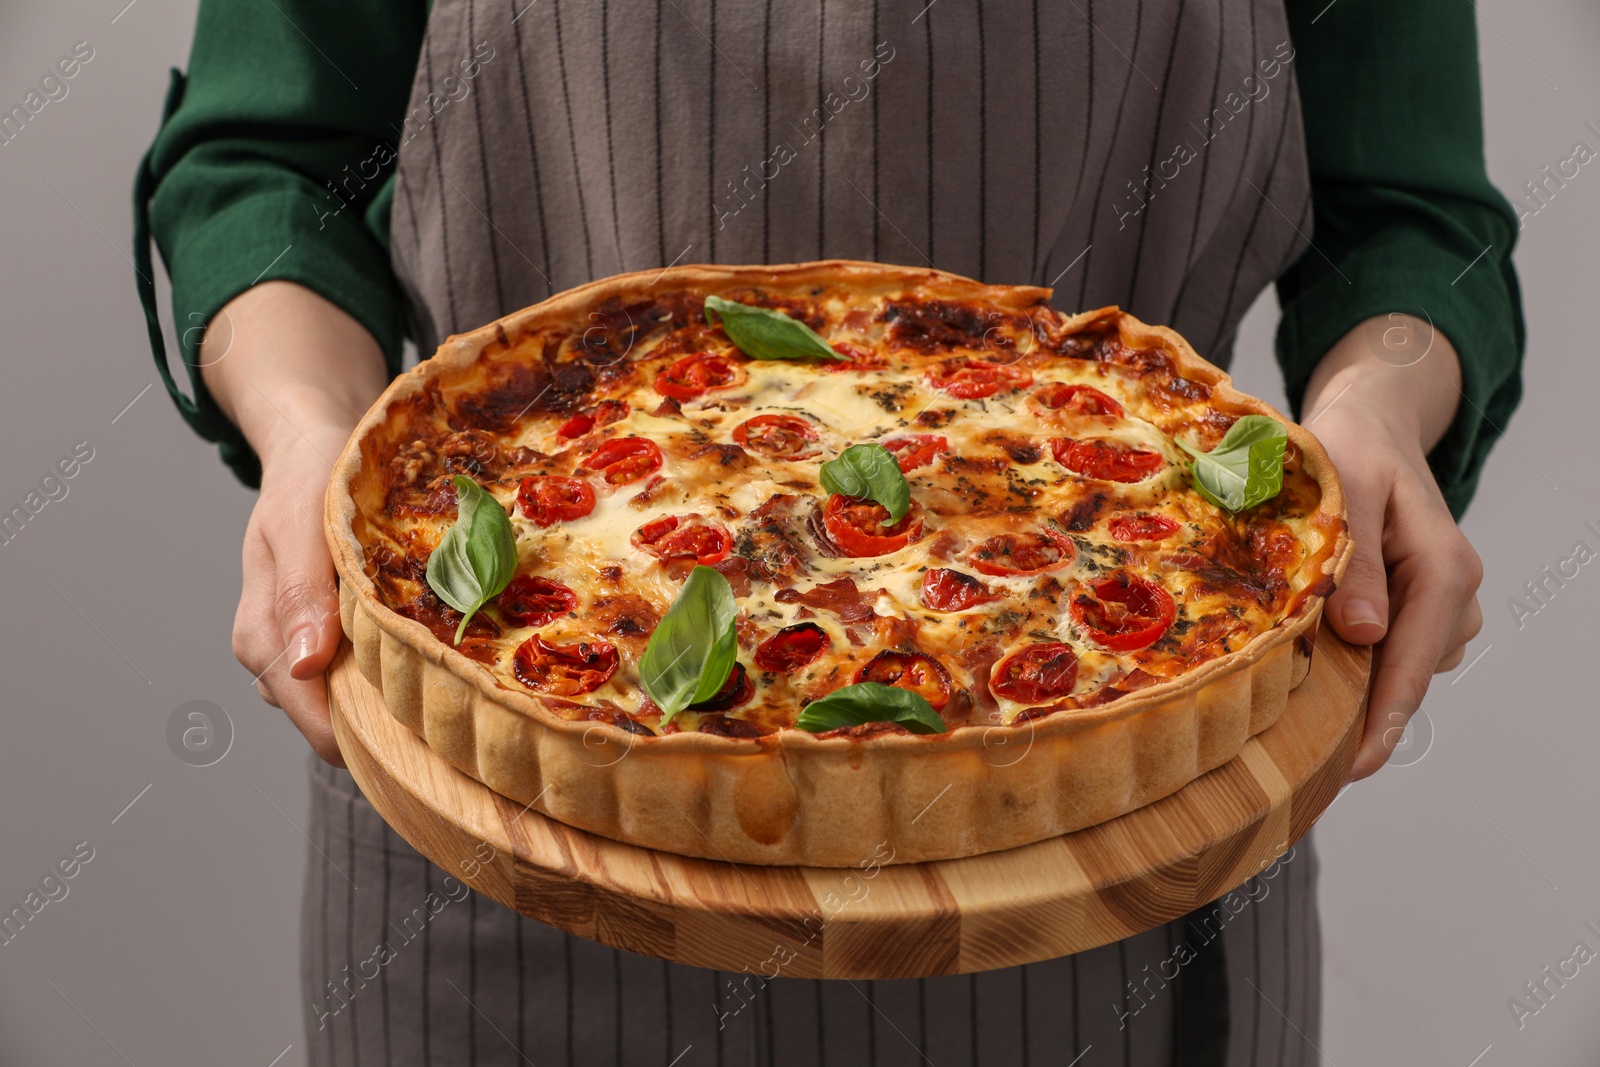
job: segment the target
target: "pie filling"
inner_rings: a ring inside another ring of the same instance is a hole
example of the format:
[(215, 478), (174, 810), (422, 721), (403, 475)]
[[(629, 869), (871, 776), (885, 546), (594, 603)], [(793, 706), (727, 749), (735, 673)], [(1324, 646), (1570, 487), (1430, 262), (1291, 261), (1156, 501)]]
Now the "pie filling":
[[(839, 286), (786, 294), (739, 287), (718, 295), (781, 310), (817, 330), (848, 362), (751, 360), (702, 315), (703, 294), (671, 293), (627, 306), (613, 299), (573, 328), (545, 326), (488, 347), (468, 371), (443, 376), (390, 409), (389, 437), (378, 442), (384, 493), (357, 526), (381, 601), (450, 644), (462, 615), (436, 597), (423, 576), (429, 555), (456, 517), (454, 475), (471, 476), (509, 510), (517, 544), (517, 578), (469, 621), (457, 650), (488, 667), (503, 687), (540, 696), (556, 715), (613, 723), (636, 734), (694, 731), (748, 738), (792, 727), (803, 705), (853, 682), (873, 681), (917, 691), (951, 728), (1013, 723), (1100, 705), (1187, 673), (1246, 644), (1330, 589), (1320, 572), (1339, 531), (1317, 514), (1321, 491), (1291, 442), (1278, 495), (1235, 516), (1193, 490), (1188, 457), (1173, 438), (1209, 451), (1248, 408), (1226, 409), (1204, 382), (1184, 379), (1171, 352), (1125, 346), (1112, 308), (1072, 324), (1043, 303), (1025, 310), (897, 292), (866, 294)], [(719, 693), (662, 724), (636, 666), (651, 633), (694, 565), (713, 566), (728, 579), (738, 602), (739, 663)], [(873, 500), (829, 494), (819, 483), (820, 464), (863, 442), (887, 447), (910, 482), (911, 506), (897, 522)], [(843, 731), (859, 737), (903, 727), (872, 722)]]

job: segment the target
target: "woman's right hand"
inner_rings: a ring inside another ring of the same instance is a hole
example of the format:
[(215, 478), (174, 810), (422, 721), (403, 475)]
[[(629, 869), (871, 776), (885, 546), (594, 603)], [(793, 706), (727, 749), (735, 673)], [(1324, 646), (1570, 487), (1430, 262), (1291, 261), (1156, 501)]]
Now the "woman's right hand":
[(245, 530), (242, 558), (243, 583), (232, 632), (232, 649), (238, 661), (250, 671), (262, 699), (282, 709), (323, 760), (343, 766), (332, 732), (324, 674), (338, 648), (341, 635), (337, 586), (331, 556), (324, 536), (324, 496), (331, 468), (354, 425), (305, 428), (306, 438), (287, 442), (263, 464), (261, 491)]
[(242, 556), (242, 589), (231, 636), (234, 655), (251, 673), (263, 699), (283, 710), (321, 758), (338, 766), (343, 764), (331, 730), (325, 675), (341, 640), (336, 577), (324, 533), (324, 497), (332, 466), (362, 415), (383, 389), (387, 376), (380, 348), (364, 327), (336, 306), (295, 283), (270, 281), (245, 292), (225, 306), (211, 323), (199, 352), (204, 380), (223, 411), (239, 426), (262, 462), (261, 491), (246, 528)]

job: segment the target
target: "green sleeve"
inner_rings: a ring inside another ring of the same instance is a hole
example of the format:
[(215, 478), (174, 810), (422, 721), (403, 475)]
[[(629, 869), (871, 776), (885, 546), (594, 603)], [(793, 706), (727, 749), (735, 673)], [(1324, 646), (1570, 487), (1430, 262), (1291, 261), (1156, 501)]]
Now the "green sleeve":
[(1459, 517), (1473, 494), (1483, 462), (1519, 399), (1524, 330), (1517, 279), (1509, 259), (1518, 229), (1516, 215), (1489, 181), (1485, 170), (1474, 8), (1457, 0), (1413, 0), (1403, 5), (1374, 0), (1287, 0), (1308, 149), (1314, 215), (1313, 250), (1308, 250), (1276, 283), (1283, 314), (1277, 337), (1277, 353), (1296, 414), (1314, 366), (1333, 344), (1364, 319), (1399, 311), (1432, 321), (1457, 350), (1462, 365), (1463, 395), (1456, 419), (1428, 460), (1452, 511)]
[[(135, 241), (139, 284), (158, 368), (183, 416), (205, 439), (219, 442), (223, 457), (248, 485), (259, 482), (259, 461), (204, 388), (197, 364), (202, 328), (225, 303), (257, 282), (280, 279), (298, 282), (326, 297), (361, 322), (381, 345), (392, 371), (397, 371), (405, 332), (404, 303), (389, 263), (385, 211), (404, 114), (426, 22), (425, 0), (202, 0), (187, 79), (175, 70), (160, 129), (140, 168), (135, 187)], [(149, 244), (152, 235), (169, 270), (177, 346), (189, 371), (193, 401), (181, 394), (169, 370), (155, 310), (155, 291)]]

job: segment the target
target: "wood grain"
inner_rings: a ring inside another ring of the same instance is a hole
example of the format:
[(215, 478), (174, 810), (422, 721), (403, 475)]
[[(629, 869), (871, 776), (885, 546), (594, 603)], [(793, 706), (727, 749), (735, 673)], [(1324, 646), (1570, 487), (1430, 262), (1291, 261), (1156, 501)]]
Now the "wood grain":
[(582, 832), (515, 804), (447, 765), (384, 708), (381, 696), (359, 673), (346, 646), (329, 672), (334, 727), (341, 750), (361, 790), (396, 831), (443, 870), (508, 907), (572, 933), (623, 949), (697, 966), (798, 977), (885, 978), (942, 975), (1000, 968), (1083, 951), (1164, 923), (1223, 895), (1282, 855), (1330, 804), (1348, 775), (1360, 735), (1370, 673), (1370, 652), (1348, 646), (1323, 626), (1309, 674), (1276, 724), (1248, 742), (1237, 758), (1157, 803), (1077, 833), (998, 853), (935, 863), (836, 869), (743, 866), (656, 852)]

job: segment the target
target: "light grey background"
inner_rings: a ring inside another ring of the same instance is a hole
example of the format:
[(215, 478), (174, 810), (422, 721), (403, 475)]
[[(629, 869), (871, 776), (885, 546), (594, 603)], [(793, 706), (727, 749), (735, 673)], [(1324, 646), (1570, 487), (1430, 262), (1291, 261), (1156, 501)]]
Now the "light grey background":
[[(71, 0), (0, 8), (0, 102), (10, 107), (78, 40), (90, 41), (96, 56), (0, 155), (0, 324), (6, 383), (0, 391), (0, 513), (20, 503), (59, 459), (86, 440), (95, 456), (14, 542), (1, 546), (5, 735), (0, 747), (0, 911), (10, 910), (81, 840), (95, 857), (0, 955), (0, 1064), (302, 1064), (297, 910), (306, 851), (305, 746), (279, 713), (261, 704), (228, 650), (241, 535), (252, 500), (173, 413), (151, 367), (128, 258), (131, 173), (155, 128), (169, 67), (186, 62), (195, 0)], [(1600, 552), (1600, 481), (1592, 440), (1600, 386), (1594, 259), (1600, 234), (1600, 163), (1585, 166), (1523, 229), (1518, 253), (1529, 324), (1528, 395), (1491, 462), (1465, 528), (1485, 560), (1485, 629), (1459, 670), (1438, 680), (1425, 706), (1434, 738), (1420, 762), (1391, 768), (1342, 796), (1321, 824), (1326, 1015), (1320, 1062), (1338, 1065), (1590, 1065), (1600, 1061), (1600, 962), (1589, 964), (1519, 1030), (1506, 1001), (1583, 941), (1600, 952), (1600, 854), (1594, 819), (1600, 731), (1594, 692), (1600, 560), (1586, 566), (1520, 627), (1507, 602), (1582, 541)], [(1491, 176), (1511, 195), (1583, 141), (1600, 151), (1600, 76), (1600, 8), (1583, 0), (1485, 0), (1479, 6)], [(187, 767), (168, 750), (164, 729), (175, 707), (198, 698), (223, 706), (237, 733), (228, 756), (211, 768)], [(1281, 393), (1269, 349), (1275, 310), (1267, 297), (1245, 323), (1237, 370), (1242, 386), (1272, 399)]]

